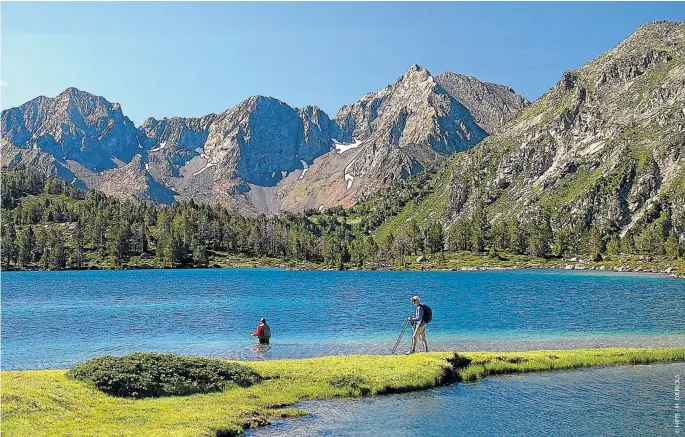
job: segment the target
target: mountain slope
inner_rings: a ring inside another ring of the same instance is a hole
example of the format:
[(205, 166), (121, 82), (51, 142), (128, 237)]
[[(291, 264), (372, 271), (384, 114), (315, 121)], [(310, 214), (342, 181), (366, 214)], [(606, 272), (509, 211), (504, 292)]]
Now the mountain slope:
[(480, 202), (484, 204), (491, 220), (495, 222), (517, 217), (526, 223), (546, 212), (551, 215), (551, 225), (555, 232), (595, 227), (623, 235), (635, 228), (660, 225), (664, 232), (676, 231), (683, 239), (685, 219), (685, 23), (659, 22), (645, 25), (616, 47), (577, 70), (565, 72), (555, 87), (489, 137), (466, 153), (456, 155), (435, 181), (435, 192), (412, 210), (387, 223), (384, 228), (398, 229), (412, 217), (439, 219), (447, 224), (469, 219)]
[(511, 88), (501, 85), (483, 82), (474, 77), (455, 73), (447, 71), (435, 77), (436, 82), (442, 86), (449, 94), (464, 105), (471, 113), (481, 127), (489, 133), (493, 133), (507, 121), (517, 112), (530, 104), (527, 99), (517, 94)]

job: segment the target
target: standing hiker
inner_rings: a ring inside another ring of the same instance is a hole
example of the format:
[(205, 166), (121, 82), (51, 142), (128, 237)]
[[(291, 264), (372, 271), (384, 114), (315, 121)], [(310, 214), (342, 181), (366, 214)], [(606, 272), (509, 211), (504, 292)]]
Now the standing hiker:
[(426, 324), (430, 322), (432, 318), (432, 311), (426, 305), (422, 305), (418, 296), (412, 296), (411, 299), (413, 305), (415, 305), (415, 313), (414, 317), (409, 316), (408, 320), (413, 324), (412, 346), (410, 350), (405, 353), (408, 355), (416, 352), (417, 339), (421, 338), (423, 342), (426, 352), (428, 352), (428, 346), (425, 332)]
[(260, 344), (269, 344), (269, 340), (271, 336), (271, 332), (270, 327), (267, 323), (265, 318), (261, 318), (260, 323), (255, 332), (250, 335), (258, 338)]

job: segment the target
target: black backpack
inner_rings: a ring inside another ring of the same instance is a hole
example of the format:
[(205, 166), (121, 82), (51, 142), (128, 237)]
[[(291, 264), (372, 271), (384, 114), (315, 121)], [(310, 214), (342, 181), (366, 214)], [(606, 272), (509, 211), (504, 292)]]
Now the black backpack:
[(423, 321), (427, 324), (431, 322), (432, 320), (432, 309), (428, 306), (424, 304), (421, 305), (424, 311)]
[(271, 330), (269, 325), (268, 324), (264, 324), (262, 328), (262, 330), (259, 337), (262, 338), (269, 339), (271, 336)]

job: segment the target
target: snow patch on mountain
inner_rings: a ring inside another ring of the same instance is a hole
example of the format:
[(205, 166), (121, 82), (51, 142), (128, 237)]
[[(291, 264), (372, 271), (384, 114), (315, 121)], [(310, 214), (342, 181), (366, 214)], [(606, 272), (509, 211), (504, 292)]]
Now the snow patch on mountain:
[(300, 159), (301, 164), (302, 162), (303, 167), (303, 171), (301, 175), (300, 174), (300, 179), (302, 179), (305, 175), (309, 168), (308, 164), (304, 160)]
[(153, 152), (161, 150), (165, 148), (166, 144), (166, 142), (161, 142), (159, 146), (155, 148), (151, 149), (150, 148), (150, 152)]
[(345, 174), (344, 178), (347, 182), (347, 186), (346, 189), (350, 189), (355, 178), (355, 177), (349, 174)]
[(193, 173), (193, 176), (196, 176), (202, 173), (208, 169), (215, 166), (217, 164), (211, 163), (207, 163), (203, 168)]
[(332, 138), (333, 143), (336, 150), (339, 154), (341, 154), (349, 150), (359, 147), (362, 143), (362, 142), (354, 138), (352, 143), (345, 143), (339, 142), (336, 138)]

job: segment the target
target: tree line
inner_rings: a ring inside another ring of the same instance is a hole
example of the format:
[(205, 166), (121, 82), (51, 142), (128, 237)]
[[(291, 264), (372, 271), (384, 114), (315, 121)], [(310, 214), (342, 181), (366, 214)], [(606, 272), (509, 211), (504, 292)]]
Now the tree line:
[(621, 253), (663, 255), (673, 258), (682, 257), (684, 252), (675, 230), (682, 218), (674, 217), (666, 210), (658, 220), (621, 236), (615, 231), (595, 226), (553, 231), (551, 215), (543, 210), (524, 221), (517, 217), (491, 222), (483, 202), (477, 202), (472, 213), (445, 226), (436, 220), (417, 223), (414, 219), (398, 229), (379, 235), (373, 231), (400, 212), (407, 203), (432, 193), (429, 176), (418, 176), (389, 190), (385, 194), (368, 199), (348, 210), (338, 206), (321, 212), (307, 211), (302, 214), (286, 213), (275, 216), (247, 217), (219, 205), (200, 204), (190, 201), (161, 206), (116, 199), (95, 190), (83, 191), (59, 178), (47, 176), (32, 168), (20, 167), (2, 172), (2, 268), (80, 269), (96, 263), (123, 267), (135, 256), (160, 266), (209, 266), (218, 256), (237, 255), (252, 258), (274, 258), (321, 264), (333, 267), (405, 264), (409, 256), (435, 256), (439, 261), (449, 252), (470, 251), (499, 259), (504, 252), (533, 255), (542, 258), (587, 255), (596, 260)]

